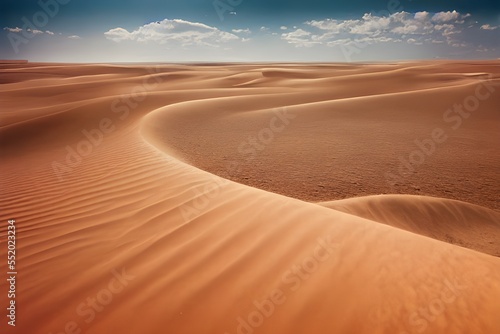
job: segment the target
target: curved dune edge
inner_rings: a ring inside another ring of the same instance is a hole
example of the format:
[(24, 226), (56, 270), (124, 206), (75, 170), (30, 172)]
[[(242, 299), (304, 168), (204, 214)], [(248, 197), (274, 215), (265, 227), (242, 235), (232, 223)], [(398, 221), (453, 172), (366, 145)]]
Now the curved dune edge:
[(339, 211), (347, 213), (429, 237), (496, 256), (500, 256), (500, 213), (490, 209), (460, 201), (422, 196), (408, 195), (378, 195), (319, 203), (317, 204)]
[[(17, 299), (21, 316), (13, 333), (54, 334), (75, 326), (89, 334), (134, 333), (263, 333), (267, 334), (310, 333), (443, 333), (494, 333), (500, 331), (496, 315), (500, 313), (500, 259), (380, 224), (348, 214), (228, 181), (181, 162), (153, 146), (156, 137), (147, 126), (161, 126), (145, 116), (161, 106), (211, 93), (177, 92), (167, 96), (160, 90), (170, 86), (161, 86), (122, 123), (108, 111), (115, 94), (52, 115), (43, 120), (44, 130), (31, 137), (39, 121), (17, 124), (15, 131), (1, 134), (12, 140), (3, 155), (1, 173), (12, 177), (2, 180), (2, 221), (16, 217), (19, 234), (19, 281)], [(50, 164), (63, 160), (66, 154), (65, 145), (75, 146), (82, 127), (89, 129), (104, 118), (111, 117), (117, 127), (60, 181), (54, 174)], [(44, 95), (43, 102), (57, 110), (62, 99), (78, 101), (94, 94), (103, 94), (87, 87), (82, 92), (69, 85), (59, 85), (53, 95)], [(30, 97), (18, 102), (27, 108), (20, 112), (26, 120), (39, 115), (28, 106), (41, 102), (35, 98), (40, 88), (34, 87), (24, 92)], [(71, 65), (66, 72), (82, 72), (92, 80), (95, 69)], [(140, 82), (143, 76), (124, 70), (130, 78), (128, 91)], [(94, 313), (88, 302), (105, 300)], [(4, 93), (9, 106), (19, 97)], [(0, 291), (8, 291), (5, 280), (0, 282)], [(5, 229), (3, 224), (0, 234), (5, 239)], [(6, 252), (2, 246), (0, 256), (5, 258)], [(65, 82), (55, 78), (54, 84)]]
[[(460, 200), (493, 209), (500, 209), (497, 195), (500, 190), (497, 174), (500, 158), (497, 148), (500, 137), (497, 126), (498, 116), (497, 107), (500, 102), (500, 75), (498, 66), (482, 66), (467, 68), (458, 64), (429, 64), (425, 66), (393, 67), (375, 71), (369, 65), (334, 71), (319, 70), (314, 68), (276, 71), (272, 77), (262, 75), (270, 68), (230, 72), (225, 78), (210, 80), (207, 84), (220, 90), (221, 95), (168, 105), (159, 112), (153, 112), (147, 116), (154, 123), (158, 146), (180, 160), (216, 175), (250, 186), (311, 202), (320, 202), (342, 198), (392, 193), (422, 195)], [(494, 92), (489, 99), (481, 101), (479, 109), (472, 115), (456, 124), (449, 121), (449, 108), (465, 100), (479, 88), (486, 91), (486, 83)], [(435, 141), (430, 138), (435, 129), (443, 131), (444, 137)], [(493, 79), (488, 82), (478, 70), (491, 71)], [(237, 172), (228, 171), (230, 165), (237, 165)]]

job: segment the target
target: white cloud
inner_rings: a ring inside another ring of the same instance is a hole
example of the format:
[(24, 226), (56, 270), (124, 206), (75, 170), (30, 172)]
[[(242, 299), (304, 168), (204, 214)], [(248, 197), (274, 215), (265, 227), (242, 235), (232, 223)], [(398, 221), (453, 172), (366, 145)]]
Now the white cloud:
[(445, 24), (441, 25), (436, 25), (435, 24), (434, 29), (438, 31), (444, 30), (442, 31), (448, 30), (452, 30), (456, 27), (454, 25), (450, 24)]
[(346, 33), (354, 34), (373, 35), (380, 34), (383, 30), (388, 28), (391, 22), (391, 17), (381, 17), (370, 14), (364, 14), (361, 20), (339, 20), (329, 19), (317, 21), (315, 20), (306, 22), (307, 25), (326, 31), (331, 35), (335, 34)]
[(9, 31), (9, 32), (18, 33), (22, 31), (22, 29), (18, 27), (14, 28), (5, 27), (2, 29)]
[(357, 24), (350, 28), (350, 32), (356, 34), (377, 34), (384, 30), (388, 28), (391, 22), (390, 17), (384, 17), (374, 16), (371, 14), (364, 14), (361, 21)]
[(72, 39), (76, 40), (81, 39), (81, 37), (77, 35), (72, 35), (67, 37), (68, 39)]
[(365, 14), (359, 19), (339, 20), (333, 19), (315, 20), (304, 22), (305, 27), (296, 31), (292, 34), (283, 34), (281, 38), (292, 44), (299, 45), (306, 45), (310, 43), (317, 43), (330, 46), (338, 44), (338, 40), (346, 40), (359, 41), (370, 36), (364, 42), (371, 43), (405, 41), (414, 44), (430, 43), (434, 40), (448, 43), (450, 45), (460, 43), (456, 40), (461, 31), (466, 18), (470, 17), (470, 14), (461, 14), (455, 11), (441, 12), (432, 15), (428, 12), (424, 11), (413, 14), (403, 11), (394, 13), (388, 16), (379, 16), (372, 14)]
[(367, 37), (359, 38), (354, 40), (355, 43), (372, 44), (378, 43), (397, 42), (401, 42), (401, 40), (383, 36), (381, 37), (377, 37), (365, 36)]
[(456, 29), (453, 25), (452, 28), (447, 29), (446, 28), (442, 34), (444, 36), (448, 36), (458, 34), (462, 32), (463, 31)]
[[(46, 34), (49, 35), (55, 35), (55, 33), (49, 30), (43, 31), (35, 29), (33, 30), (28, 28), (28, 29), (25, 30), (31, 34), (38, 35)], [(13, 33), (19, 33), (23, 31), (24, 30), (18, 27), (14, 28), (7, 27), (5, 27), (2, 29)]]
[(409, 24), (404, 26), (394, 28), (392, 31), (393, 33), (405, 35), (406, 34), (414, 34), (418, 32), (419, 31), (419, 27), (417, 25), (413, 25)]
[(286, 26), (281, 26), (280, 29), (282, 30), (286, 30), (289, 28)]
[(495, 30), (500, 27), (496, 26), (492, 26), (489, 24), (485, 24), (481, 26), (480, 29), (485, 30)]
[(270, 29), (268, 27), (262, 26), (260, 29), (260, 31), (265, 32), (265, 31), (269, 31)]
[(344, 39), (339, 39), (331, 41), (326, 42), (326, 45), (330, 47), (333, 47), (343, 45), (348, 45), (355, 44), (355, 42), (351, 39), (348, 38)]
[(445, 12), (441, 12), (437, 13), (432, 17), (432, 21), (437, 22), (448, 22), (456, 20), (460, 18), (461, 16), (455, 9), (453, 12), (449, 11)]
[(307, 25), (323, 30), (329, 31), (331, 33), (340, 33), (343, 28), (345, 24), (345, 22), (350, 22), (348, 21), (340, 21), (332, 19), (327, 19), (318, 21), (315, 20), (306, 22)]
[(298, 47), (310, 47), (316, 44), (320, 44), (320, 42), (314, 41), (314, 36), (311, 36), (311, 33), (306, 31), (302, 29), (298, 29), (294, 31), (289, 33), (282, 33), (281, 38), (291, 44), (293, 44)]
[(192, 45), (204, 45), (217, 47), (219, 43), (240, 40), (238, 36), (201, 23), (191, 22), (179, 19), (170, 20), (165, 18), (165, 20), (151, 23), (141, 26), (137, 29), (131, 32), (123, 28), (118, 27), (110, 30), (104, 33), (107, 39), (117, 42), (127, 41), (128, 40), (142, 42), (153, 42), (161, 44), (171, 43), (180, 44), (183, 46)]
[(428, 20), (430, 13), (426, 11), (421, 11), (423, 12), (419, 12), (415, 13), (414, 18), (419, 21), (424, 21)]
[(36, 35), (39, 34), (43, 34), (44, 32), (40, 30), (34, 29), (36, 30), (28, 29), (27, 30), (27, 31), (32, 33)]
[(134, 35), (129, 32), (125, 29), (118, 27), (119, 28), (114, 28), (104, 33), (107, 39), (111, 40), (115, 42), (119, 42), (127, 40), (132, 40), (134, 39)]
[(233, 29), (232, 32), (237, 34), (241, 33), (246, 34), (251, 34), (251, 30), (247, 28), (248, 29)]
[(424, 43), (421, 41), (417, 40), (413, 38), (409, 38), (407, 41), (408, 44), (422, 45)]

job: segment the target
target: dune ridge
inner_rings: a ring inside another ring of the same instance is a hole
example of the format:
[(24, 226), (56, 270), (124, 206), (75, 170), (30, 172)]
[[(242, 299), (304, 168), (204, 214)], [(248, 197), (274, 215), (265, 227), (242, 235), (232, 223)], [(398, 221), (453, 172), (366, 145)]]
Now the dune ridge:
[[(499, 203), (496, 197), (500, 190), (496, 169), (500, 164), (500, 155), (494, 147), (500, 138), (496, 105), (500, 104), (498, 70), (497, 66), (469, 67), (475, 73), (479, 70), (492, 73), (488, 82), (493, 92), (487, 100), (481, 101), (477, 110), (466, 118), (450, 121), (451, 114), (445, 114), (451, 107), (473, 95), (486, 79), (463, 75), (457, 80), (441, 82), (442, 77), (453, 70), (465, 70), (462, 64), (437, 65), (391, 69), (392, 77), (385, 74), (386, 68), (382, 68), (380, 76), (388, 78), (385, 85), (363, 77), (368, 70), (361, 66), (348, 83), (336, 82), (337, 71), (321, 75), (325, 77), (331, 76), (330, 84), (302, 82), (300, 87), (290, 88), (288, 82), (280, 84), (268, 83), (266, 98), (252, 89), (250, 94), (206, 100), (183, 102), (168, 106), (150, 114), (160, 126), (157, 136), (163, 138), (163, 143), (157, 143), (180, 159), (210, 172), (245, 184), (309, 201), (321, 201), (385, 193), (424, 195), (460, 200), (499, 210)], [(280, 108), (295, 116), (282, 132), (272, 133), (269, 145), (260, 140), (249, 141), (269, 126), (275, 111)], [(432, 138), (432, 131), (440, 128), (445, 139), (443, 143), (435, 143), (432, 155), (424, 154), (424, 162), (408, 168), (410, 153), (422, 150), (414, 141), (424, 142)], [(228, 175), (228, 162), (236, 162), (240, 169), (236, 176)], [(425, 78), (417, 88), (411, 79), (416, 76)], [(410, 72), (413, 77), (399, 77), (402, 72)], [(212, 131), (210, 124), (217, 125), (217, 131)], [(229, 142), (223, 139), (228, 136), (235, 139)], [(273, 168), (279, 159), (281, 168)], [(276, 86), (287, 88), (276, 92)], [(205, 152), (210, 152), (210, 159), (206, 159)], [(413, 126), (408, 130), (408, 121)]]
[(413, 195), (379, 195), (320, 203), (323, 206), (385, 224), (454, 244), (473, 249), (496, 256), (500, 256), (500, 246), (498, 242), (500, 234), (500, 212), (460, 201)]
[[(373, 83), (352, 91), (346, 86), (333, 97), (330, 91), (305, 87), (290, 91), (286, 81), (298, 79), (291, 65), (147, 66), (29, 64), (2, 67), (0, 92), (2, 124), (0, 130), (2, 179), (0, 236), (5, 240), (7, 219), (16, 219), (18, 230), (18, 324), (10, 333), (59, 333), (72, 328), (87, 333), (402, 333), (493, 333), (500, 330), (496, 316), (500, 311), (500, 260), (478, 235), (498, 233), (497, 211), (443, 199), (388, 197), (337, 201), (321, 205), (304, 201), (307, 184), (316, 184), (315, 176), (328, 174), (329, 168), (315, 164), (329, 150), (327, 133), (337, 133), (339, 161), (353, 154), (346, 162), (356, 171), (349, 180), (363, 185), (366, 164), (354, 168), (364, 142), (363, 131), (374, 126), (375, 118), (357, 129), (363, 140), (357, 144), (347, 133), (368, 114), (357, 109), (369, 100), (374, 111), (397, 102), (394, 95), (345, 100), (349, 96), (363, 96)], [(372, 74), (406, 66), (417, 72), (427, 67), (449, 71), (494, 72), (494, 66), (487, 62), (476, 64), (436, 64), (346, 65), (346, 71)], [(269, 128), (275, 116), (290, 122), (252, 161), (238, 156), (238, 145), (262, 129)], [(470, 119), (470, 128), (449, 145), (473, 135), (482, 145), (492, 142), (495, 96), (484, 103), (480, 118)], [(444, 95), (434, 110), (418, 115), (432, 124), (434, 113), (485, 79), (459, 76), (468, 83), (436, 90)], [(474, 180), (491, 176), (495, 181), (470, 200), (494, 206), (496, 197), (487, 200), (498, 187), (492, 172), (498, 161), (493, 145), (484, 169)], [(452, 231), (468, 234), (468, 249), (427, 237)], [(238, 84), (254, 80), (262, 67), (275, 68), (268, 87), (237, 88)], [(320, 66), (296, 65), (309, 76), (341, 75), (342, 65)], [(433, 216), (441, 228), (434, 231), (431, 222), (411, 225), (405, 214), (423, 208), (422, 217)], [(328, 129), (329, 107), (344, 125)], [(421, 99), (425, 92), (406, 94), (400, 105)], [(339, 176), (331, 177), (342, 195), (350, 196)], [(402, 125), (409, 112), (398, 119), (396, 109), (389, 112)], [(316, 128), (317, 141), (303, 135)], [(276, 75), (287, 71), (285, 80), (275, 83)], [(266, 185), (249, 182), (258, 174)], [(328, 191), (329, 200), (339, 198), (338, 193)], [(405, 131), (385, 133), (387, 139)], [(302, 189), (293, 183), (293, 178), (301, 180)], [(6, 281), (1, 281), (0, 291), (6, 291)], [(5, 259), (6, 247), (1, 247), (0, 256)], [(460, 192), (456, 184), (449, 196)], [(313, 179), (302, 178), (308, 170)], [(421, 133), (427, 132), (425, 125), (420, 123)]]

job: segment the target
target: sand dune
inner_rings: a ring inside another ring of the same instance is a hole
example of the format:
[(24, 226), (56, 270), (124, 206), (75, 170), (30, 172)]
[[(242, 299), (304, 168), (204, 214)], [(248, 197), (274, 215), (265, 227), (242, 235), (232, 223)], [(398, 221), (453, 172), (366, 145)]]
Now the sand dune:
[[(500, 80), (492, 78), (490, 89), (496, 89), (487, 100), (481, 102), (476, 110), (462, 118), (446, 112), (471, 95), (485, 80), (456, 74), (457, 79), (444, 81), (435, 72), (438, 68), (425, 66), (415, 77), (400, 76), (404, 69), (392, 69), (392, 77), (381, 70), (381, 77), (388, 78), (377, 83), (376, 77), (368, 80), (364, 67), (347, 82), (343, 79), (338, 82), (301, 83), (301, 88), (290, 89), (288, 82), (279, 84), (271, 83), (269, 88), (253, 87), (249, 90), (227, 89), (229, 97), (186, 102), (167, 106), (149, 116), (155, 118), (154, 124), (162, 124), (157, 137), (163, 137), (163, 143), (157, 143), (182, 160), (208, 171), (241, 183), (309, 201), (321, 201), (384, 193), (399, 193), (450, 198), (465, 201), (495, 209), (500, 208), (497, 196), (500, 190), (497, 174), (500, 158), (496, 145), (500, 141), (497, 106), (500, 102), (500, 95), (496, 93)], [(283, 129), (268, 133), (277, 109), (290, 116)], [(428, 144), (435, 129), (442, 130), (441, 142)], [(234, 175), (227, 172), (227, 163), (238, 164), (239, 172)], [(417, 163), (408, 162), (415, 151), (423, 156), (412, 157)], [(489, 69), (472, 67), (473, 71)], [(492, 66), (489, 70), (495, 72), (498, 68)], [(415, 141), (425, 148), (425, 154)], [(413, 67), (407, 72), (418, 72)], [(276, 162), (280, 162), (280, 168), (275, 168)]]
[(500, 213), (497, 211), (459, 201), (421, 196), (399, 195), (380, 195), (359, 198), (355, 198), (321, 203), (321, 205), (367, 219), (392, 226), (454, 244), (473, 249), (496, 256), (500, 256)]
[[(0, 328), (10, 333), (190, 333), (493, 333), (500, 332), (500, 259), (498, 255), (499, 226), (498, 133), (499, 62), (413, 62), (397, 64), (319, 65), (268, 64), (260, 65), (114, 65), (0, 64), (1, 140), (1, 258), (6, 259), (7, 219), (16, 219), (18, 247), (17, 262), (17, 327), (8, 327), (4, 318)], [(384, 173), (398, 173), (400, 155), (406, 158), (415, 148), (414, 139), (429, 139), (437, 126), (448, 135), (421, 164), (389, 186)], [(442, 118), (447, 109), (477, 93), (492, 92), (455, 131)], [(340, 199), (381, 193), (420, 194), (439, 198), (396, 195)], [(0, 283), (1, 305), (8, 305), (6, 280)], [(7, 272), (4, 260), (0, 269)]]

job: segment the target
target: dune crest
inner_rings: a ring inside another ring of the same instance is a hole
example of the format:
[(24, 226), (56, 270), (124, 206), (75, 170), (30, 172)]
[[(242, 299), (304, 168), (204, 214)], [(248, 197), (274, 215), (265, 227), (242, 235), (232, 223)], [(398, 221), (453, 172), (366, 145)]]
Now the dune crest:
[[(500, 190), (497, 172), (500, 167), (500, 153), (496, 148), (500, 138), (497, 107), (500, 102), (500, 72), (498, 66), (487, 62), (468, 66), (462, 63), (432, 63), (393, 65), (332, 66), (331, 71), (326, 67), (305, 66), (298, 69), (282, 68), (287, 78), (264, 77), (243, 85), (226, 80), (235, 76), (231, 73), (221, 78), (208, 79), (209, 88), (218, 87), (220, 95), (168, 105), (148, 115), (155, 132), (157, 145), (183, 161), (222, 177), (255, 187), (312, 202), (318, 202), (386, 193), (420, 195), (454, 199), (498, 210), (500, 206), (497, 196)], [(469, 112), (466, 104), (478, 100), (477, 108)], [(250, 75), (258, 70), (244, 68), (242, 73)], [(229, 165), (237, 165), (237, 172), (231, 172)], [(275, 120), (277, 113), (287, 118)], [(489, 97), (479, 100), (475, 94)], [(490, 75), (478, 76), (479, 70)], [(463, 117), (456, 111), (460, 106)], [(304, 80), (305, 73), (312, 77)], [(205, 94), (209, 90), (197, 89)]]
[(497, 211), (459, 201), (421, 196), (409, 195), (380, 195), (318, 203), (321, 205), (339, 211), (355, 215), (364, 218), (450, 243), (469, 248), (495, 256), (500, 256), (500, 213)]

